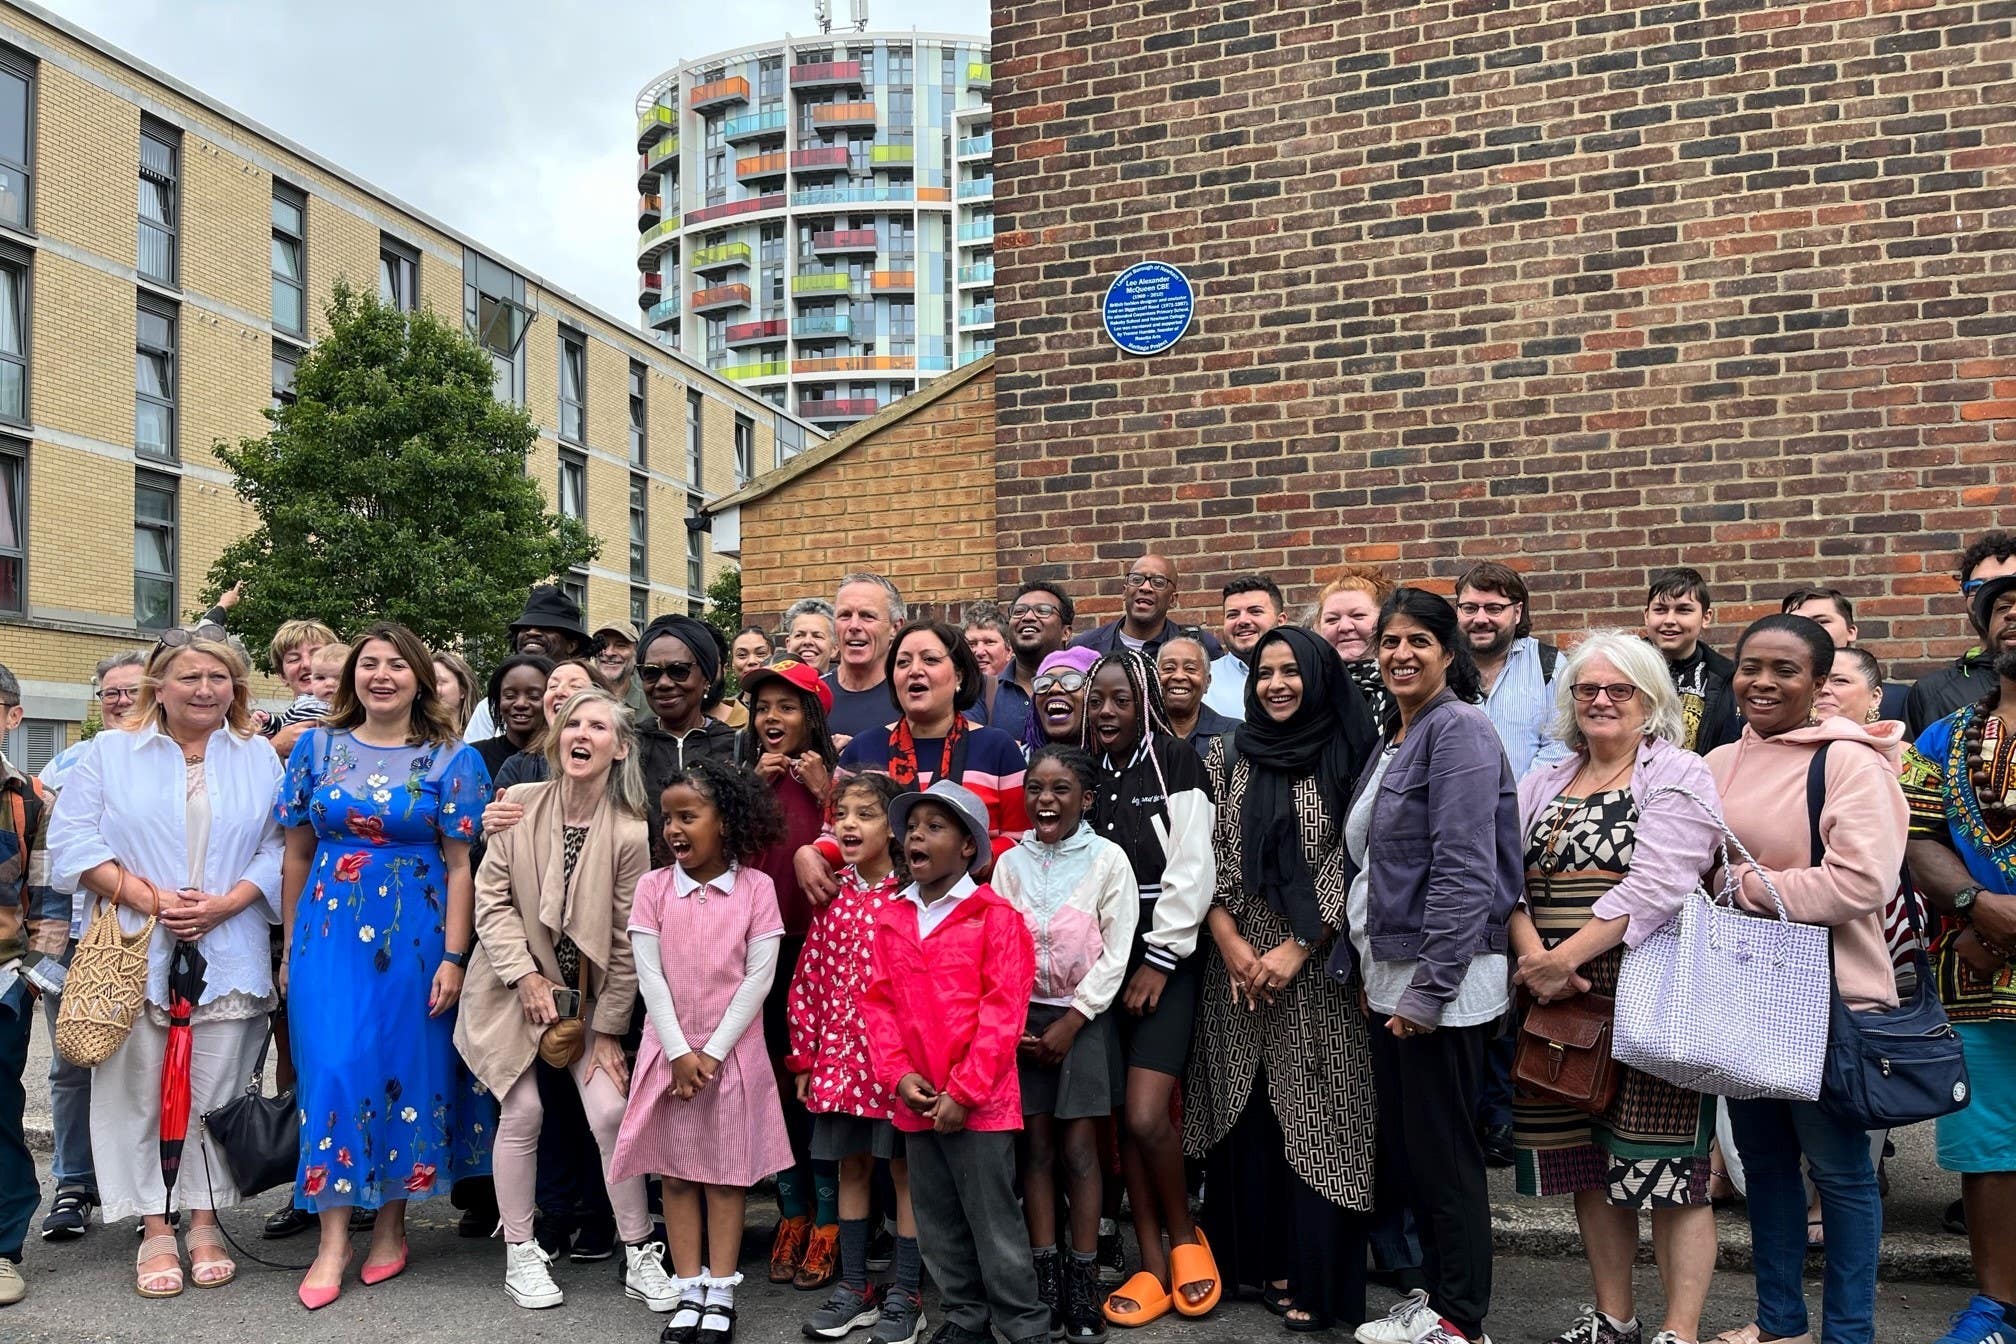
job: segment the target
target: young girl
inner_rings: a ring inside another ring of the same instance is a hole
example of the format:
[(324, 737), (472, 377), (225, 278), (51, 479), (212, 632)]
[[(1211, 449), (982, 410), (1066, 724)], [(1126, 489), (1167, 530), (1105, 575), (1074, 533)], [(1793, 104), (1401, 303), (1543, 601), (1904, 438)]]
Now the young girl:
[[(831, 1340), (872, 1325), (874, 1344), (912, 1344), (925, 1325), (921, 1309), (918, 1245), (900, 1144), (890, 1120), (895, 1098), (870, 1070), (860, 998), (868, 977), (871, 936), (882, 909), (898, 898), (907, 876), (895, 864), (888, 809), (902, 790), (887, 774), (871, 772), (846, 779), (834, 798), (834, 836), (841, 862), (838, 897), (815, 917), (790, 988), (788, 1068), (795, 1074), (795, 1092), (814, 1115), (810, 1151), (815, 1161), (837, 1161), (840, 1283), (804, 1324), (805, 1334)], [(867, 1278), (871, 1176), (876, 1158), (889, 1159), (897, 1206), (896, 1281), (878, 1305)]]
[[(991, 881), (1023, 916), (1035, 945), (1037, 970), (1018, 1066), (1025, 1134), (1024, 1209), (1041, 1298), (1070, 1341), (1102, 1340), (1106, 1332), (1098, 1285), (1097, 1253), (1102, 1186), (1096, 1129), (1124, 1095), (1123, 1059), (1112, 1007), (1126, 971), (1139, 911), (1137, 889), (1125, 852), (1097, 835), (1085, 820), (1096, 778), (1092, 759), (1079, 748), (1051, 745), (1032, 756), (1023, 787), (1032, 830), (998, 861)], [(1061, 1145), (1066, 1175), (1071, 1241), (1067, 1266), (1057, 1251), (1057, 1152)]]
[(958, 784), (940, 779), (926, 793), (904, 793), (891, 804), (889, 818), (913, 882), (877, 916), (864, 1008), (873, 1076), (897, 1095), (893, 1124), (903, 1133), (919, 1242), (940, 1293), (949, 1339), (986, 1340), (994, 1329), (1008, 1342), (1048, 1338), (1049, 1318), (1037, 1291), (1014, 1189), (1014, 1133), (1022, 1122), (1015, 1060), (1034, 977), (1034, 952), (1027, 929), (1014, 907), (970, 875), (991, 856), (987, 808), (977, 795)]
[(611, 1181), (657, 1172), (663, 1179), (664, 1212), (680, 1300), (661, 1338), (674, 1344), (731, 1344), (735, 1327), (734, 1297), (747, 1186), (790, 1165), (791, 1152), (758, 1017), (775, 973), (782, 920), (770, 880), (746, 864), (781, 832), (779, 812), (768, 788), (741, 769), (696, 759), (670, 777), (661, 797), (665, 841), (674, 866), (653, 870), (639, 882), (629, 928), (648, 1021), (610, 1169)]

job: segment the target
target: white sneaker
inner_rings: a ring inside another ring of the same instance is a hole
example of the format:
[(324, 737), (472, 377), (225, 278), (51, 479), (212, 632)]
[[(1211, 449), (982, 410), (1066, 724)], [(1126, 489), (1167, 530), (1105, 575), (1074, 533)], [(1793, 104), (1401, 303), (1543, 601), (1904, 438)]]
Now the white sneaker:
[(555, 1307), (564, 1302), (564, 1294), (554, 1281), (548, 1268), (549, 1258), (535, 1240), (521, 1243), (507, 1243), (507, 1269), (504, 1290), (519, 1307), (527, 1309), (541, 1309)]
[(1474, 1341), (1454, 1330), (1436, 1317), (1427, 1332), (1418, 1337), (1417, 1344), (1491, 1344), (1489, 1336), (1481, 1332)]
[(0, 1306), (13, 1305), (23, 1300), (26, 1294), (26, 1284), (17, 1264), (5, 1258), (0, 1258)]
[(665, 1246), (659, 1242), (650, 1242), (636, 1247), (626, 1246), (625, 1292), (627, 1297), (643, 1301), (651, 1311), (659, 1313), (671, 1312), (677, 1304), (680, 1293), (679, 1285), (665, 1272), (663, 1261)]
[(1412, 1291), (1389, 1311), (1385, 1317), (1362, 1325), (1353, 1333), (1358, 1344), (1418, 1344), (1427, 1337), (1430, 1331), (1440, 1329), (1440, 1316), (1429, 1306), (1427, 1293), (1418, 1289)]

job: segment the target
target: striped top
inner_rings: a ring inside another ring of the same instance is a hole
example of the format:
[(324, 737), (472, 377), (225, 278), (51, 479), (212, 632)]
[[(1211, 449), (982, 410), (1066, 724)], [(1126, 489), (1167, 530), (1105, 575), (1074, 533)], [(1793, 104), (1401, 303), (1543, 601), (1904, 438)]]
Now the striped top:
[[(1013, 847), (1029, 827), (1023, 789), (1026, 762), (1020, 744), (1007, 733), (994, 727), (968, 727), (964, 734), (964, 770), (955, 781), (974, 793), (986, 806), (995, 856)], [(869, 771), (888, 771), (892, 728), (885, 725), (856, 735), (841, 753), (836, 770), (837, 779)], [(943, 753), (943, 739), (918, 738), (915, 742), (918, 770), (916, 786), (921, 791), (933, 784)]]

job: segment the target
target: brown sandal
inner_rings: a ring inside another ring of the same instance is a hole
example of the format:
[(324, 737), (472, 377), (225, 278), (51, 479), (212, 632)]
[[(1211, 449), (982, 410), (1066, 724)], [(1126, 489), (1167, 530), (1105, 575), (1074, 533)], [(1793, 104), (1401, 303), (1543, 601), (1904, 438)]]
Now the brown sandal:
[(196, 1250), (226, 1251), (226, 1243), (219, 1227), (215, 1224), (191, 1226), (185, 1238), (185, 1243), (190, 1255), (190, 1277), (197, 1288), (214, 1288), (226, 1285), (235, 1278), (237, 1266), (227, 1253), (222, 1259), (200, 1261), (195, 1258)]
[[(179, 1296), (184, 1290), (184, 1275), (178, 1241), (171, 1232), (143, 1238), (136, 1259), (136, 1290), (142, 1298), (163, 1299)], [(173, 1268), (149, 1271), (141, 1268), (147, 1261), (166, 1256), (175, 1256), (177, 1263)]]

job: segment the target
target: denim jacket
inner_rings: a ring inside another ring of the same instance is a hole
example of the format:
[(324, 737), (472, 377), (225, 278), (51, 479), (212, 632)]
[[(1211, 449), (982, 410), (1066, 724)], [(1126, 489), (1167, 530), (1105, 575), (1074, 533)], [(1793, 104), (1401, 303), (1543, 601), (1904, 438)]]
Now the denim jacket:
[[(1457, 992), (1472, 958), (1487, 952), (1506, 952), (1508, 919), (1524, 888), (1524, 856), (1516, 780), (1496, 730), (1484, 712), (1444, 690), (1415, 717), (1384, 776), (1370, 822), (1366, 864), (1369, 876), (1368, 947), (1377, 960), (1418, 960), (1414, 982), (1400, 1003), (1403, 1016), (1432, 1023)], [(1360, 792), (1373, 771), (1369, 762), (1357, 785)]]

